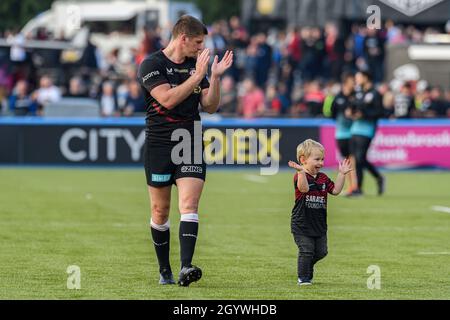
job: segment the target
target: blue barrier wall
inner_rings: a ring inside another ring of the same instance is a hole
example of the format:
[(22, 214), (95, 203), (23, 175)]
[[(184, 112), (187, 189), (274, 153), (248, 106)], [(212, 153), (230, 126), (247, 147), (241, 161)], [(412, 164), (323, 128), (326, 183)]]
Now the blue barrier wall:
[[(140, 165), (143, 161), (142, 152), (145, 139), (145, 120), (141, 118), (50, 118), (28, 117), (1, 117), (0, 122), (0, 164), (22, 164), (103, 165), (113, 164), (120, 165)], [(334, 140), (334, 121), (327, 119), (276, 119), (266, 118), (250, 120), (240, 119), (221, 119), (211, 118), (202, 121), (207, 143), (216, 141), (221, 152), (218, 156), (216, 150), (209, 160), (232, 159), (236, 162), (243, 159), (247, 159), (246, 165), (261, 166), (264, 160), (257, 148), (258, 156), (252, 155), (249, 145), (252, 141), (261, 148), (265, 147), (273, 151), (271, 155), (283, 166), (290, 160), (295, 160), (296, 146), (305, 139), (311, 138), (323, 142), (327, 149), (328, 166), (334, 167), (339, 156), (335, 151), (336, 147), (330, 142)], [(375, 138), (375, 152), (371, 153), (382, 166), (394, 165), (400, 167), (435, 166), (450, 169), (450, 133), (450, 119), (432, 120), (415, 120), (383, 120), (379, 122), (380, 139)], [(424, 135), (429, 146), (422, 144), (419, 149), (405, 144), (394, 150), (392, 145), (387, 145), (385, 141), (410, 141), (415, 133), (420, 140)], [(235, 136), (251, 142), (238, 147), (237, 154), (230, 155), (233, 136), (226, 135), (229, 129), (235, 130)], [(419, 163), (407, 158), (419, 152), (430, 152), (429, 161), (426, 157)], [(434, 146), (434, 137), (440, 141), (439, 146)], [(440, 161), (432, 160), (439, 154)], [(406, 138), (402, 140), (403, 134)]]

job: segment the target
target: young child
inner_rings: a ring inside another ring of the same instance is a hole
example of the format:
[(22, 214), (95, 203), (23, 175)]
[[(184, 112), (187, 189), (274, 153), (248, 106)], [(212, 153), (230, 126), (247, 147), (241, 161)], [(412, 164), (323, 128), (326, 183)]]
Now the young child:
[(297, 149), (297, 159), (300, 164), (290, 161), (289, 166), (297, 170), (297, 172), (294, 177), (295, 195), (296, 200), (295, 205), (292, 211), (291, 224), (291, 229), (296, 243), (299, 249), (298, 262), (298, 285), (311, 285), (313, 279), (314, 265), (327, 255), (327, 194), (339, 195), (344, 186), (345, 179), (345, 175), (352, 171), (350, 161), (346, 158), (339, 166), (339, 173), (335, 183), (325, 174), (320, 171), (324, 164), (324, 147), (319, 143), (313, 140), (309, 139), (300, 144)]

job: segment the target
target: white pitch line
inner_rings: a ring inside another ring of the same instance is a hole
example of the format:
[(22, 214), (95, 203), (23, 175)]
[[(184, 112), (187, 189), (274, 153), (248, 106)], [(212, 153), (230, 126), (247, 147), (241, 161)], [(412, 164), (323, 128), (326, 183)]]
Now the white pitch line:
[(450, 255), (450, 252), (418, 252), (419, 255)]
[(434, 211), (448, 213), (450, 213), (450, 209), (449, 207), (439, 206), (433, 206), (431, 209)]

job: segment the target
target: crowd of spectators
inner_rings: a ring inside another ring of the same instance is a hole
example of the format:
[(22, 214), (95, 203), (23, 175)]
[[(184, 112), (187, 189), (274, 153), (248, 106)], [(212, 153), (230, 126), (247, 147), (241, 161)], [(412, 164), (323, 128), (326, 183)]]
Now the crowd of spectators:
[[(370, 71), (379, 90), (383, 95), (387, 118), (450, 117), (450, 88), (429, 87), (425, 80), (405, 82), (395, 87), (385, 82), (384, 68), (386, 57), (385, 45), (390, 44), (421, 43), (425, 35), (440, 32), (432, 28), (421, 30), (413, 26), (400, 26), (388, 21), (382, 30), (371, 30), (364, 25), (354, 24), (344, 33), (335, 23), (329, 23), (323, 28), (307, 26), (250, 34), (237, 16), (227, 20), (218, 21), (209, 26), (209, 34), (205, 46), (221, 57), (229, 48), (235, 52), (235, 64), (222, 80), (222, 98), (219, 113), (225, 116), (250, 118), (261, 117), (327, 117), (334, 96), (340, 89), (341, 75), (345, 72)], [(102, 116), (132, 116), (145, 114), (145, 105), (139, 84), (136, 80), (136, 74), (139, 63), (148, 55), (164, 47), (169, 41), (168, 34), (163, 30), (147, 30), (144, 34), (141, 45), (130, 52), (131, 60), (125, 64), (120, 61), (118, 48), (103, 56), (92, 43), (87, 46), (77, 66), (60, 65), (56, 68), (40, 68), (38, 57), (30, 58), (29, 53), (22, 48), (24, 37), (19, 33), (7, 32), (3, 35), (13, 44), (8, 52), (0, 51), (0, 114), (29, 115), (43, 115), (47, 104), (56, 103), (65, 97), (97, 99)], [(40, 40), (52, 37), (43, 31), (37, 35)]]

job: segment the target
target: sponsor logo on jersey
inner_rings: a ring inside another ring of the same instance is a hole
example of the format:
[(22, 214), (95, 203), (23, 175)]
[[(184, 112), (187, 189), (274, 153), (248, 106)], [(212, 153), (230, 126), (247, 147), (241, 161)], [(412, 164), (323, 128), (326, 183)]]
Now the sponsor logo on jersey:
[(202, 174), (203, 172), (203, 168), (200, 166), (184, 166), (181, 168), (181, 172), (184, 173), (195, 173)]
[(144, 76), (142, 80), (144, 81), (142, 82), (146, 82), (149, 79), (155, 76), (159, 76), (160, 74), (160, 72), (156, 70), (156, 71), (151, 72), (145, 76)]
[(312, 209), (326, 209), (327, 207), (326, 198), (323, 196), (317, 196), (307, 195), (306, 198), (306, 207)]
[(167, 68), (166, 67), (167, 75), (173, 75), (173, 68), (169, 68), (171, 69)]
[(306, 201), (311, 202), (315, 202), (325, 204), (326, 202), (326, 200), (324, 196), (319, 196), (307, 195), (306, 197)]
[(187, 69), (180, 69), (174, 68), (174, 70), (176, 73), (185, 74), (189, 73), (189, 70)]

